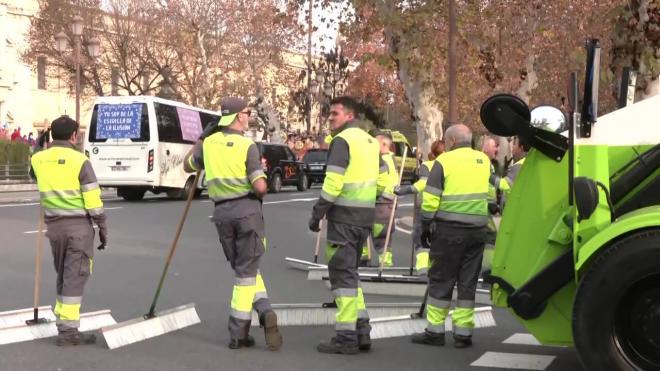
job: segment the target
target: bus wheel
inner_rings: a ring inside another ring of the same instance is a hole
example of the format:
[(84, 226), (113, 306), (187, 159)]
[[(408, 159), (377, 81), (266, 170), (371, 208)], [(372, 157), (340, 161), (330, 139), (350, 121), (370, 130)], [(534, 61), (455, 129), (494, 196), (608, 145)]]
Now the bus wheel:
[(146, 190), (142, 189), (122, 188), (118, 188), (117, 191), (118, 196), (122, 197), (124, 200), (129, 201), (139, 201), (143, 199), (146, 192)]
[(573, 312), (573, 331), (576, 348), (585, 369), (592, 370), (660, 370), (660, 264), (660, 229), (651, 229), (638, 232), (627, 236), (607, 247), (596, 257), (578, 286)]

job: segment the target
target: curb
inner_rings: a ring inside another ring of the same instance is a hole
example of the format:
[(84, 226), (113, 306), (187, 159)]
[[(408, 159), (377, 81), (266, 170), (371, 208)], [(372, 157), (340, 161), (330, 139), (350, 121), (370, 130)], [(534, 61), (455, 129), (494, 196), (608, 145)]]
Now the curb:
[(0, 185), (0, 193), (5, 192), (16, 192), (33, 191), (37, 191), (37, 184), (8, 184), (4, 185)]

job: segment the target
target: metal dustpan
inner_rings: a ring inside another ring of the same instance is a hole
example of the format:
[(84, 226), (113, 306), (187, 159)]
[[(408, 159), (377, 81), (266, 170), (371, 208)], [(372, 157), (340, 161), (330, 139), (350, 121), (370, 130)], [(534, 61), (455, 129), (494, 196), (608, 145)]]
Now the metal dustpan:
[[(418, 313), (414, 313), (406, 315), (370, 319), (371, 331), (370, 338), (375, 339), (396, 337), (407, 336), (418, 333), (423, 333), (427, 325), (426, 319)], [(479, 307), (475, 308), (474, 320), (476, 328), (495, 327), (496, 323), (492, 313), (492, 307), (488, 306), (486, 307)], [(453, 329), (451, 316), (453, 312), (451, 310), (445, 321), (445, 331), (449, 332)]]
[[(0, 345), (28, 341), (57, 336), (58, 332), (54, 315), (50, 318), (46, 317), (47, 321), (32, 325), (27, 325), (25, 321), (21, 324), (16, 324), (12, 326), (0, 328)], [(101, 311), (82, 313), (80, 316), (80, 324), (79, 331), (83, 332), (96, 330), (104, 326), (112, 325), (116, 323), (109, 310), (101, 310)], [(32, 308), (29, 309), (30, 314), (25, 318), (32, 319)]]
[[(276, 312), (278, 319), (278, 325), (283, 326), (318, 326), (331, 325), (335, 324), (336, 312), (337, 311), (335, 303), (304, 303), (282, 304), (273, 304), (272, 309)], [(420, 307), (420, 303), (367, 303), (366, 306), (370, 317), (388, 317), (405, 315), (415, 311)], [(253, 312), (251, 325), (254, 326), (259, 326), (259, 319), (255, 311)]]

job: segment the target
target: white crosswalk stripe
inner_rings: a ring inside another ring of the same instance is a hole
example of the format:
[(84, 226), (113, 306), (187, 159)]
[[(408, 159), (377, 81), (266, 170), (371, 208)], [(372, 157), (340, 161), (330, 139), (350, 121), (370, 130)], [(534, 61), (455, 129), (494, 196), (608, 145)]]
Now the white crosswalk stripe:
[(502, 342), (505, 344), (529, 345), (533, 345), (540, 346), (541, 344), (534, 336), (530, 334), (520, 333), (516, 333), (511, 336)]
[(486, 352), (478, 359), (471, 364), (471, 366), (478, 367), (503, 368), (506, 369), (533, 370), (545, 370), (552, 362), (555, 358), (555, 356), (528, 354), (493, 352)]

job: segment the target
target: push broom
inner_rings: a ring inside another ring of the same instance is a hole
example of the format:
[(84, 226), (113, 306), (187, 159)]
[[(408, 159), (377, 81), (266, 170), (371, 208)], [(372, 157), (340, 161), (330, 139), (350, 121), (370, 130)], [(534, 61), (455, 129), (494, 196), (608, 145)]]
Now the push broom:
[[(39, 306), (41, 279), (41, 263), (44, 235), (44, 217), (43, 208), (39, 207), (39, 212), (35, 262), (35, 273), (33, 297), (33, 308), (23, 309), (0, 313), (0, 345), (8, 344), (45, 338), (56, 336), (58, 332), (55, 322), (56, 318), (50, 306)], [(80, 319), (80, 331), (88, 331), (95, 330), (103, 326), (114, 324), (115, 320), (111, 316), (110, 310), (102, 310), (94, 312), (82, 313)]]
[[(195, 304), (191, 303), (160, 312), (155, 311), (158, 300), (170, 265), (173, 257), (186, 219), (195, 193), (192, 189), (188, 194), (185, 207), (174, 238), (171, 244), (154, 298), (147, 314), (138, 318), (102, 328), (101, 331), (109, 348), (114, 349), (171, 332), (199, 323), (200, 319), (195, 309)], [(197, 170), (193, 183), (196, 188), (201, 171)]]

